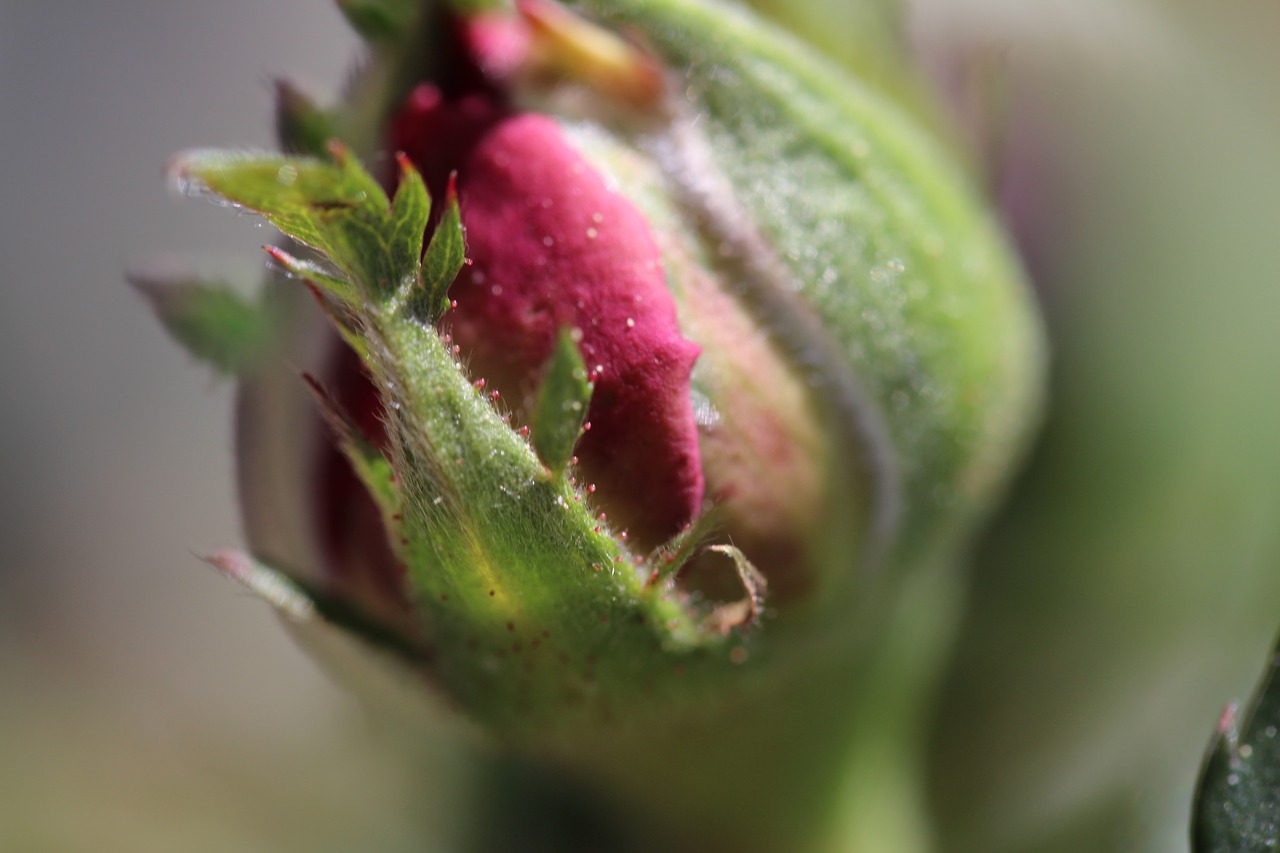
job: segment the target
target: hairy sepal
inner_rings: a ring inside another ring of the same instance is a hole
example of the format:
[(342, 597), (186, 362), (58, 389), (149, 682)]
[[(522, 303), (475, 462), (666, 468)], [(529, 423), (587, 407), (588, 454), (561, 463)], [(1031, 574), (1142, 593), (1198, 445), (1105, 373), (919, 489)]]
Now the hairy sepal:
[[(387, 419), (386, 474), (373, 452), (321, 393), (341, 443), (385, 511), (392, 543), (434, 647), (430, 673), (465, 709), (515, 741), (545, 742), (548, 725), (568, 734), (585, 719), (599, 720), (599, 707), (622, 708), (644, 688), (646, 696), (688, 697), (719, 680), (682, 678), (689, 667), (728, 672), (730, 639), (678, 600), (670, 588), (645, 585), (646, 566), (590, 507), (590, 497), (568, 476), (546, 476), (546, 467), (526, 439), (508, 425), (493, 395), (471, 380), (431, 321), (438, 313), (422, 316), (423, 305), (439, 305), (433, 291), (423, 300), (422, 238), (430, 211), (421, 180), (407, 163), (394, 202), (341, 148), (329, 159), (193, 151), (176, 159), (174, 179), (260, 213), (280, 229), (320, 253), (336, 272), (324, 289), (352, 319), (345, 331), (358, 338), (367, 368), (382, 397)], [(286, 256), (284, 262), (304, 278), (308, 268)]]

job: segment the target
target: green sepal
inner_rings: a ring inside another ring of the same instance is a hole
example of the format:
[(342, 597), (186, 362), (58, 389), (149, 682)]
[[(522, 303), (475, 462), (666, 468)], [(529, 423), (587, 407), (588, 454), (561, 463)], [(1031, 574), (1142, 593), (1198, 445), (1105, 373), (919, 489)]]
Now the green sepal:
[(570, 462), (574, 447), (582, 434), (592, 392), (592, 385), (588, 378), (586, 366), (576, 343), (573, 329), (563, 328), (558, 334), (555, 347), (546, 365), (533, 410), (531, 429), (533, 446), (544, 466), (555, 476), (561, 476)]
[[(315, 289), (348, 315), (342, 327), (359, 343), (364, 364), (382, 399), (388, 442), (382, 449), (390, 473), (332, 405), (324, 405), (360, 475), (382, 505), (396, 558), (405, 566), (415, 608), (437, 645), (432, 678), (469, 712), (516, 739), (545, 740), (553, 730), (570, 739), (592, 715), (591, 705), (565, 706), (565, 692), (597, 698), (611, 707), (629, 706), (642, 682), (660, 695), (687, 696), (689, 683), (707, 689), (715, 682), (681, 678), (684, 666), (724, 673), (733, 669), (725, 640), (673, 593), (645, 586), (642, 563), (589, 507), (589, 497), (566, 476), (548, 476), (545, 464), (496, 408), (492, 394), (473, 384), (436, 328), (407, 312), (405, 298), (421, 285), (421, 238), (410, 234), (410, 222), (424, 230), (428, 209), (416, 171), (406, 167), (396, 205), (368, 187), (372, 179), (339, 149), (334, 161), (197, 152), (181, 158), (176, 175), (260, 213), (290, 235), (316, 248), (353, 287), (348, 303)], [(568, 350), (553, 362), (557, 400), (586, 402), (588, 387), (581, 357), (568, 336)], [(505, 656), (540, 650), (539, 659), (596, 661), (587, 672), (570, 668), (562, 679), (527, 679), (525, 661)], [(559, 423), (567, 439), (556, 457), (566, 460), (582, 422), (577, 414)], [(391, 288), (368, 270), (397, 270), (399, 286)], [(290, 168), (290, 180), (281, 186), (270, 176)], [(460, 234), (455, 203), (448, 233)], [(288, 258), (281, 262), (305, 275), (306, 269)]]
[(667, 542), (660, 546), (648, 557), (647, 562), (651, 570), (647, 583), (651, 586), (660, 586), (674, 581), (679, 572), (698, 552), (716, 531), (720, 523), (721, 512), (715, 505), (705, 510), (691, 523)]
[(351, 418), (316, 379), (308, 374), (303, 374), (303, 378), (312, 392), (324, 418), (337, 439), (340, 448), (348, 460), (353, 470), (382, 512), (385, 520), (390, 520), (401, 512), (402, 507), (399, 493), (395, 487), (396, 479), (390, 463), (384, 454), (368, 440)]
[(1241, 714), (1233, 704), (1223, 712), (1201, 773), (1193, 810), (1192, 847), (1194, 853), (1237, 853), (1278, 849), (1280, 845), (1280, 666), (1280, 646), (1279, 642), (1269, 660), (1260, 685), (1246, 710)]
[(451, 176), (447, 187), (444, 212), (428, 246), (423, 260), (420, 289), (415, 296), (413, 309), (420, 319), (434, 323), (449, 307), (448, 290), (465, 263), (465, 239), (457, 197), (455, 176)]
[[(382, 188), (341, 144), (330, 142), (331, 159), (196, 150), (177, 156), (169, 173), (185, 192), (211, 192), (233, 203), (261, 213), (281, 231), (329, 257), (343, 259), (342, 267), (366, 293), (384, 294), (400, 290), (418, 276), (419, 258), (395, 252), (388, 245), (392, 208)], [(408, 229), (401, 223), (394, 233)], [(420, 226), (425, 229), (425, 215)]]
[(351, 282), (327, 269), (322, 265), (310, 260), (299, 258), (278, 247), (269, 245), (262, 248), (290, 275), (315, 285), (319, 289), (345, 304), (351, 304), (356, 300), (357, 296)]
[(282, 79), (276, 81), (275, 123), (277, 139), (283, 150), (288, 153), (321, 157), (326, 156), (328, 141), (337, 136), (336, 125), (333, 115), (319, 107), (310, 97), (290, 81)]
[(359, 322), (355, 312), (359, 297), (350, 281), (334, 274), (315, 262), (298, 258), (276, 246), (268, 245), (262, 247), (290, 276), (300, 279), (310, 291), (340, 337), (362, 358), (367, 357), (367, 348), (364, 340), (359, 333)]
[(144, 295), (169, 334), (193, 355), (228, 376), (240, 375), (256, 363), (268, 344), (271, 325), (262, 306), (243, 297), (224, 283), (206, 281), (192, 277), (162, 278), (133, 273), (128, 278), (129, 282)]
[(342, 598), (329, 594), (297, 575), (269, 566), (250, 555), (234, 549), (224, 549), (202, 558), (205, 562), (267, 603), (288, 621), (301, 624), (319, 621), (357, 637), (377, 650), (387, 653), (420, 672), (429, 672), (432, 652), (419, 641), (406, 636), (367, 616)]
[(413, 0), (336, 0), (336, 4), (354, 30), (367, 40), (376, 43), (400, 42), (411, 32), (419, 4)]

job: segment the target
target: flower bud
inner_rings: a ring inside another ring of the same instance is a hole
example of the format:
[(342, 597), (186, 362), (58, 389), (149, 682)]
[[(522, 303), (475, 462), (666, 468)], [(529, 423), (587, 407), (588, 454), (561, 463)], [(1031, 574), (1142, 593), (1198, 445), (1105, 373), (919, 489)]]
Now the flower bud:
[[(304, 414), (280, 393), (283, 359), (243, 372), (241, 469), (253, 555), (289, 577), (322, 618), (392, 652), (504, 743), (629, 791), (664, 821), (766, 849), (807, 823), (822, 803), (771, 804), (764, 784), (729, 794), (763, 763), (797, 791), (836, 779), (844, 725), (886, 672), (891, 696), (907, 697), (921, 659), (901, 660), (904, 617), (938, 588), (931, 582), (996, 494), (1035, 408), (1041, 365), (1037, 330), (1014, 264), (995, 228), (947, 158), (891, 106), (738, 11), (699, 0), (521, 0), (514, 9), (430, 12), (422, 21), (370, 0), (343, 6), (377, 47), (360, 102), (327, 116), (287, 85), (278, 121), (297, 157), (188, 152), (172, 165), (180, 182), (260, 213), (312, 254), (272, 246), (271, 256), (315, 295), (336, 334), (319, 341), (297, 320), (314, 368), (307, 378), (319, 416)], [(397, 167), (377, 181), (340, 141), (318, 151), (315, 129), (326, 127)], [(317, 446), (296, 439), (320, 416), (327, 425)], [(258, 587), (267, 568), (235, 566)]]

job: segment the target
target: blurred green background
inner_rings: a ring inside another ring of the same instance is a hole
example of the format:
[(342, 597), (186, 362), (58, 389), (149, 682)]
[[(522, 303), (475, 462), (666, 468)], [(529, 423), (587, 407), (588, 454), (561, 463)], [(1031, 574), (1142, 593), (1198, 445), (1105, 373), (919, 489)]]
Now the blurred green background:
[[(1008, 504), (974, 552), (968, 619), (936, 711), (933, 787), (941, 849), (969, 853), (1185, 850), (1185, 816), (1198, 762), (1221, 705), (1250, 691), (1280, 620), (1280, 57), (1280, 5), (1264, 0), (1204, 4), (1187, 0), (919, 0), (907, 9), (909, 39), (950, 105), (929, 121), (951, 126), (1007, 212), (1037, 278), (1056, 358), (1045, 431)], [(265, 608), (205, 569), (191, 554), (238, 542), (230, 441), (231, 390), (171, 345), (121, 274), (162, 251), (251, 282), (261, 271), (259, 223), (165, 193), (161, 170), (170, 154), (189, 145), (269, 146), (271, 79), (287, 73), (318, 94), (336, 92), (357, 45), (330, 4), (295, 0), (171, 4), (142, 0), (76, 5), (0, 1), (0, 358), (0, 400), (0, 851), (408, 851), (448, 787), (423, 776), (288, 639)], [(787, 22), (888, 89), (916, 101), (918, 88), (894, 68), (891, 13), (841, 0), (776, 3)]]

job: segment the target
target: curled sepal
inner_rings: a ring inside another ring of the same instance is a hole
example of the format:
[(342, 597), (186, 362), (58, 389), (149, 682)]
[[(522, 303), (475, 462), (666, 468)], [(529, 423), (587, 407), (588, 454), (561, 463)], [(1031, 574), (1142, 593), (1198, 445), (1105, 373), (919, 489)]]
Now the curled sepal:
[(1272, 655), (1257, 692), (1243, 713), (1232, 703), (1222, 714), (1202, 771), (1193, 811), (1192, 846), (1194, 853), (1230, 853), (1276, 849), (1280, 844), (1280, 733), (1280, 648), (1280, 644)]
[(558, 335), (555, 347), (547, 363), (534, 406), (532, 424), (532, 438), (536, 453), (548, 470), (555, 476), (562, 475), (572, 456), (574, 447), (582, 434), (592, 391), (585, 364), (576, 342), (575, 335), (580, 338), (582, 332), (565, 327)]
[(744, 588), (745, 596), (740, 600), (718, 606), (704, 621), (704, 628), (724, 634), (737, 627), (755, 624), (759, 619), (763, 606), (767, 585), (765, 577), (754, 567), (741, 550), (733, 546), (721, 544), (708, 547), (707, 551), (720, 554), (730, 559)]
[(228, 376), (240, 375), (258, 361), (269, 340), (270, 323), (266, 317), (264, 307), (248, 300), (222, 282), (211, 282), (188, 276), (164, 277), (138, 273), (129, 276), (129, 282), (147, 299), (166, 330), (193, 355)]

